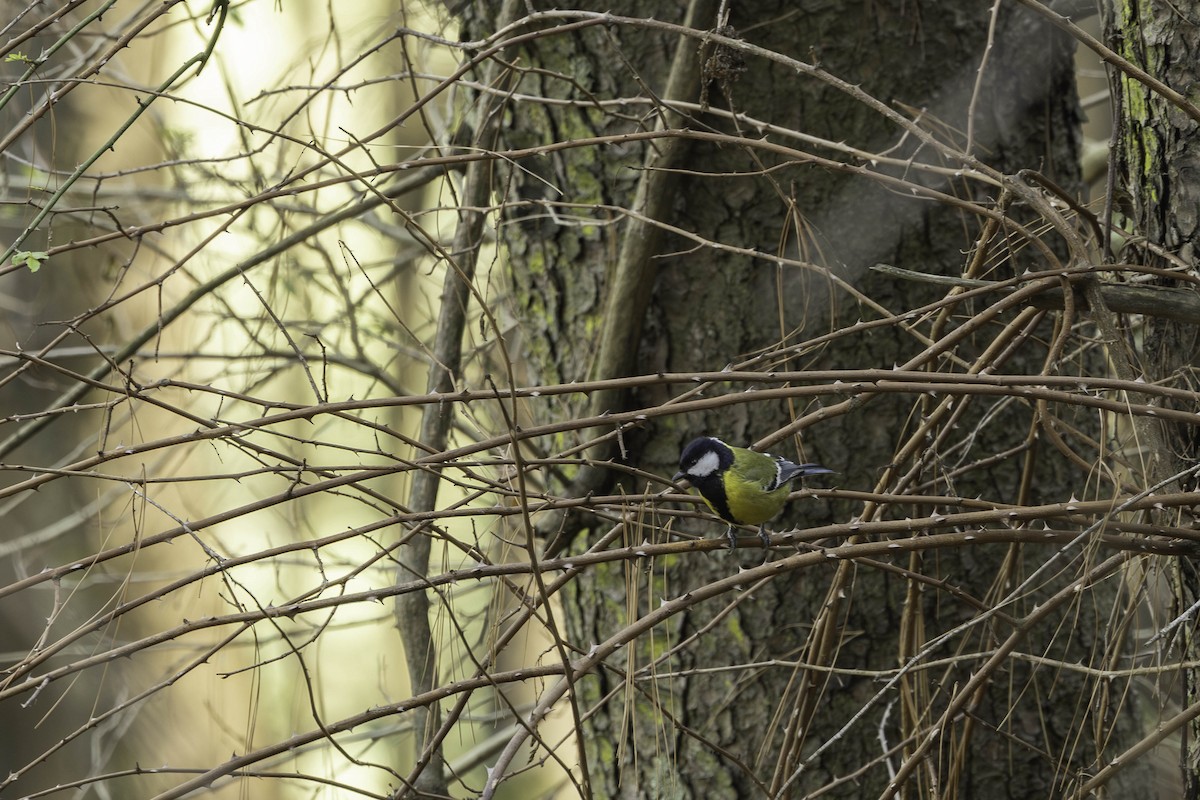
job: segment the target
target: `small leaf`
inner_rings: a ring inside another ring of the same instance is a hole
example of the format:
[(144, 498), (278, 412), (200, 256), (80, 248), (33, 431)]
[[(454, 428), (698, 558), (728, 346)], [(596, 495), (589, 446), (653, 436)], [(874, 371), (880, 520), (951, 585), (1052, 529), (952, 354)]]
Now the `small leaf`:
[(48, 258), (48, 253), (41, 251), (17, 251), (12, 257), (12, 265), (19, 266), (23, 265), (29, 269), (31, 273), (36, 273)]

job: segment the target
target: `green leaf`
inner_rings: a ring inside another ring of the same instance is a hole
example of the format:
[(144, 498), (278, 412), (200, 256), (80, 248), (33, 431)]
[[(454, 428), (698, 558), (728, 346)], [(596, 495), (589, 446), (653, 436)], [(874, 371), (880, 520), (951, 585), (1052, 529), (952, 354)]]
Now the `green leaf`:
[(12, 259), (13, 265), (18, 266), (24, 265), (29, 269), (31, 273), (36, 273), (48, 258), (48, 253), (41, 251), (19, 251), (13, 254)]

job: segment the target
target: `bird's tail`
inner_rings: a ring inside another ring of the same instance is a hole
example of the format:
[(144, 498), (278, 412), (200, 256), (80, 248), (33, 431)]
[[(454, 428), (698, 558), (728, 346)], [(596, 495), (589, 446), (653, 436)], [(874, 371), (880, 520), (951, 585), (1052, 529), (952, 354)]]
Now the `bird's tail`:
[(796, 464), (789, 461), (784, 460), (781, 466), (779, 477), (779, 483), (780, 485), (794, 479), (819, 474), (832, 474), (835, 472), (819, 464), (813, 463)]

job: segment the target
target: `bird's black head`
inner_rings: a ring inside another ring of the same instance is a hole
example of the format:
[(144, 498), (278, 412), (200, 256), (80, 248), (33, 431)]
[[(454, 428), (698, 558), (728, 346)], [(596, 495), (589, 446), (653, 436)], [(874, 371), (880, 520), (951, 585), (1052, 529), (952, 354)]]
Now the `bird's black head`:
[(675, 477), (676, 481), (685, 477), (697, 488), (708, 479), (715, 479), (733, 464), (733, 453), (725, 443), (713, 437), (700, 437), (690, 442), (683, 450), (680, 457), (680, 470)]

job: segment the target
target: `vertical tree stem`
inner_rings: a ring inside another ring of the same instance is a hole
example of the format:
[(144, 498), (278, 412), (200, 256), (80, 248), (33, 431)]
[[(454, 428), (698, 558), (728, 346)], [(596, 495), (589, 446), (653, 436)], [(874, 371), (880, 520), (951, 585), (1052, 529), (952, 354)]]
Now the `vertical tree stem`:
[[(491, 196), (493, 164), (483, 159), (470, 162), (465, 170), (458, 220), (440, 299), (438, 320), (430, 361), (427, 388), (428, 392), (451, 392), (462, 365), (462, 341), (485, 218), (484, 210)], [(438, 685), (437, 647), (429, 620), (430, 600), (428, 592), (409, 592), (398, 596), (393, 614), (403, 643), (412, 695), (428, 692)], [(435, 734), (440, 724), (438, 706), (432, 704), (414, 709), (413, 719), (416, 747), (415, 779), (411, 787), (400, 787), (397, 798), (415, 790), (418, 795), (448, 795), (442, 750)], [(446, 449), (453, 405), (428, 404), (422, 411), (419, 440), (434, 452)], [(411, 537), (401, 551), (397, 582), (428, 574), (432, 541), (427, 529)], [(409, 500), (411, 511), (432, 511), (436, 506), (441, 474), (436, 470), (421, 470), (414, 473)], [(476, 147), (489, 148), (495, 136), (498, 115), (493, 114), (493, 99), (488, 93), (480, 94), (474, 123)], [(514, 2), (507, 0), (501, 19), (511, 19)], [(485, 83), (495, 75), (494, 62), (485, 64)]]

